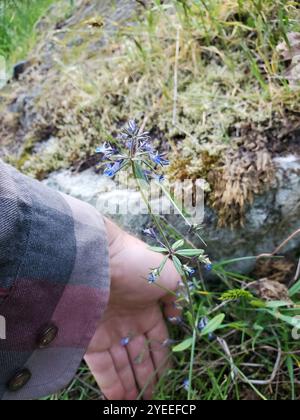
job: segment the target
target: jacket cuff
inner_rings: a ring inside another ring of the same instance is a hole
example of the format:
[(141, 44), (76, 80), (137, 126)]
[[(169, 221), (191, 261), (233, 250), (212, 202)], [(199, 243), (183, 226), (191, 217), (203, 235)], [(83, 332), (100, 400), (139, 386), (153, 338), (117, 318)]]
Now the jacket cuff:
[[(107, 304), (109, 296), (109, 261), (107, 237), (103, 218), (94, 208), (73, 198), (55, 192), (41, 184), (15, 173), (14, 176), (19, 188), (27, 190), (30, 201), (19, 203), (20, 218), (27, 221), (28, 232), (26, 245), (16, 277), (12, 284), (9, 295), (0, 305), (0, 314), (5, 317), (7, 325), (7, 338), (0, 341), (0, 396), (5, 400), (19, 400), (36, 398), (52, 394), (65, 386), (72, 380), (89, 344)], [(17, 372), (25, 369), (31, 376), (29, 382), (20, 390), (11, 392), (7, 389), (7, 385)], [(56, 333), (50, 343), (40, 338), (50, 329)]]

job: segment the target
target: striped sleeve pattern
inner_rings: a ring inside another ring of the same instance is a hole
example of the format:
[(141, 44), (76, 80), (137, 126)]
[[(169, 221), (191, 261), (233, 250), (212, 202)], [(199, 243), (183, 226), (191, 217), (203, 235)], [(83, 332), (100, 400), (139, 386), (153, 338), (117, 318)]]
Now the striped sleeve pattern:
[[(109, 273), (107, 237), (103, 219), (96, 210), (84, 203), (51, 190), (43, 185), (20, 174), (0, 161), (0, 316), (6, 321), (6, 339), (0, 339), (0, 399), (5, 400), (19, 400), (36, 398), (54, 393), (69, 383), (74, 375), (82, 359), (108, 301), (109, 293)], [(13, 376), (22, 369), (27, 369), (31, 374), (31, 379), (22, 389), (12, 392), (8, 390), (7, 385)], [(39, 333), (44, 327), (51, 324), (56, 326), (58, 330), (55, 340), (45, 348), (40, 348), (37, 344)]]

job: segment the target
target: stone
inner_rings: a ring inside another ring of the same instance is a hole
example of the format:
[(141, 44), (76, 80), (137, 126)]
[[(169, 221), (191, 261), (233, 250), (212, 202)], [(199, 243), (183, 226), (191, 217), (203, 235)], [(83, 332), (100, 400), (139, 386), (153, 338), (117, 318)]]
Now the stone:
[[(220, 261), (255, 256), (265, 253), (271, 253), (290, 235), (299, 228), (300, 212), (300, 160), (298, 156), (289, 155), (289, 156), (275, 158), (274, 162), (276, 166), (276, 185), (264, 194), (256, 197), (253, 204), (247, 209), (244, 227), (234, 229), (217, 227), (218, 221), (217, 214), (208, 205), (205, 209), (205, 218), (201, 234), (207, 244), (207, 252), (213, 261)], [(111, 217), (132, 233), (140, 236), (143, 229), (152, 223), (148, 214), (139, 214), (139, 193), (133, 189), (129, 190), (123, 188), (107, 177), (96, 174), (92, 168), (83, 172), (75, 174), (69, 171), (63, 171), (53, 174), (44, 182), (51, 187), (87, 202), (94, 206), (100, 211)], [(254, 268), (255, 258), (238, 262), (229, 268), (247, 274)], [(187, 228), (179, 215), (165, 216), (179, 231), (187, 233)], [(111, 214), (106, 210), (130, 202), (131, 213), (126, 214)], [(289, 242), (282, 252), (296, 252), (300, 245), (300, 235)]]

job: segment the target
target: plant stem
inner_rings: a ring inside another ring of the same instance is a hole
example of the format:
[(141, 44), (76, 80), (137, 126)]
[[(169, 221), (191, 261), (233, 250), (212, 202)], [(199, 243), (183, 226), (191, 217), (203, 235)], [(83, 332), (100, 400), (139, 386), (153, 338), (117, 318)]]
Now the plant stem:
[(192, 388), (193, 372), (195, 353), (196, 343), (197, 337), (197, 333), (198, 329), (197, 329), (199, 317), (199, 309), (198, 312), (195, 322), (195, 324), (193, 330), (193, 341), (191, 351), (190, 365), (189, 374), (189, 382), (188, 399), (189, 401), (192, 400)]

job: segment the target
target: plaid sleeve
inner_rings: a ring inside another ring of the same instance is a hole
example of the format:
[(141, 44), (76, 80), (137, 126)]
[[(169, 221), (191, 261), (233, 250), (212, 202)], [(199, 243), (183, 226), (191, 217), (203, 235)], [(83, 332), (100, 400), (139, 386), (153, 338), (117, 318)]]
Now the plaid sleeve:
[(51, 394), (68, 384), (75, 374), (107, 303), (109, 294), (109, 276), (107, 239), (103, 219), (96, 210), (84, 203), (51, 190), (37, 182), (22, 175), (0, 161), (0, 338), (0, 400), (19, 400), (36, 398)]

